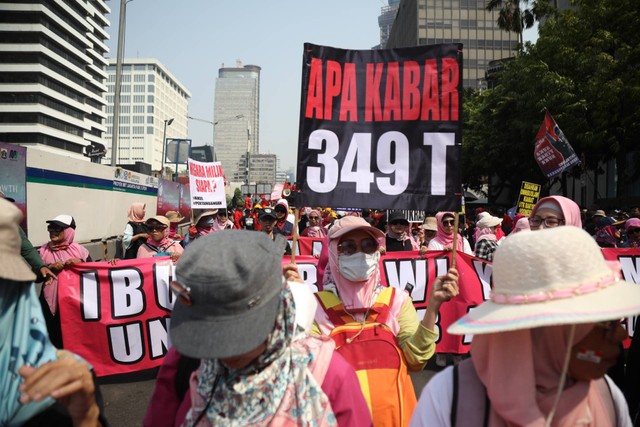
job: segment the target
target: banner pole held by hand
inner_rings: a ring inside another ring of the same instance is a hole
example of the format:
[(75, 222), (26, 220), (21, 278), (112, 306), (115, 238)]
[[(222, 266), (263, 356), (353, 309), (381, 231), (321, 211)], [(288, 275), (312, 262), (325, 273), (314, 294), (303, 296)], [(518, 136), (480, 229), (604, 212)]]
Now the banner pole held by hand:
[(295, 264), (295, 258), (297, 250), (298, 236), (299, 212), (299, 208), (296, 207), (294, 210), (295, 219), (293, 232), (292, 247), (291, 262)]
[(458, 236), (459, 218), (459, 214), (455, 212), (454, 223), (454, 231), (452, 253), (452, 259), (451, 268), (456, 268), (456, 264), (457, 244)]

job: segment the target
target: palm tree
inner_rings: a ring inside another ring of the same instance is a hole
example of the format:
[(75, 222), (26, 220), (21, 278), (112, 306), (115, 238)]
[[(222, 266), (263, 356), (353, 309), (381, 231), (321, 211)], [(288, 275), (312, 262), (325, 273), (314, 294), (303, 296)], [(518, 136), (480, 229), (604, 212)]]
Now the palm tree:
[(529, 0), (488, 0), (486, 8), (487, 11), (499, 10), (497, 22), (499, 28), (509, 32), (516, 32), (518, 35), (518, 42), (522, 45), (523, 30), (530, 28), (534, 25), (535, 21), (540, 18), (539, 11), (543, 5), (537, 3), (547, 3), (547, 0), (531, 0), (532, 7), (529, 9)]

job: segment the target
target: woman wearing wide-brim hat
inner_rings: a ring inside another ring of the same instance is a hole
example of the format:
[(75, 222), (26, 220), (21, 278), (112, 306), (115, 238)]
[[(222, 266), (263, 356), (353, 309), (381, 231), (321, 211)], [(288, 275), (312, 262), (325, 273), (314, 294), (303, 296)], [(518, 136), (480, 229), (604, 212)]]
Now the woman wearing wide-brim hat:
[(493, 266), (493, 288), (490, 300), (480, 305), (448, 328), (449, 333), (474, 337), (471, 346), (472, 357), (456, 367), (446, 369), (432, 378), (423, 391), (411, 422), (412, 426), (620, 426), (632, 426), (627, 406), (621, 391), (604, 373), (615, 363), (620, 351), (619, 345), (627, 335), (619, 319), (640, 313), (640, 286), (619, 279), (619, 271), (604, 259), (599, 247), (587, 233), (576, 227), (559, 227), (532, 233), (520, 233), (506, 239), (496, 251)]

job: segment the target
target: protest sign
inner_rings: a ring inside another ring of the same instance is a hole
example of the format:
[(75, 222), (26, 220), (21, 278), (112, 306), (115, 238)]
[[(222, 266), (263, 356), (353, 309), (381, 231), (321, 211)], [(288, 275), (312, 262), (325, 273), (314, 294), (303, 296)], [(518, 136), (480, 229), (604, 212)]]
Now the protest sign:
[[(450, 335), (446, 333), (446, 328), (456, 320), (489, 297), (492, 269), (491, 263), (467, 255), (463, 253), (457, 253), (457, 266), (460, 276), (460, 295), (448, 303), (442, 305), (436, 324), (438, 335), (436, 343), (437, 351), (462, 354), (469, 352), (470, 337)], [(450, 266), (451, 252), (430, 251), (422, 258), (417, 251), (403, 251), (401, 252), (390, 252), (380, 258), (381, 284), (388, 286), (393, 286), (403, 291), (408, 284), (412, 285), (411, 296), (420, 320), (426, 311), (428, 293), (432, 284), (437, 276), (444, 275)], [(311, 255), (296, 256), (299, 274), (313, 292), (324, 289), (318, 279), (318, 260)], [(283, 257), (283, 266), (290, 262), (290, 257)]]
[[(98, 376), (135, 372), (160, 366), (170, 344), (169, 336), (170, 314), (175, 298), (167, 286), (174, 276), (174, 266), (167, 256), (149, 259), (121, 260), (115, 266), (105, 262), (79, 263), (71, 265), (59, 274), (59, 306), (65, 348), (82, 356), (93, 366)], [(448, 326), (489, 297), (492, 280), (492, 263), (458, 252), (456, 265), (460, 275), (460, 295), (441, 306), (436, 325), (438, 336), (436, 343), (437, 351), (462, 354), (469, 351), (472, 336), (456, 336), (445, 333)], [(424, 314), (430, 289), (436, 277), (445, 274), (451, 263), (451, 252), (429, 251), (422, 257), (415, 251), (388, 253), (380, 258), (381, 285), (395, 287), (403, 291), (408, 284), (412, 285), (411, 296), (420, 319)], [(295, 256), (299, 274), (312, 291), (323, 290), (318, 278), (318, 258), (307, 254), (321, 251), (324, 239), (301, 238), (301, 255)], [(602, 249), (606, 260), (620, 261), (622, 278), (633, 283), (640, 283), (640, 249)], [(628, 318), (623, 324), (631, 337), (634, 333), (634, 318)], [(283, 266), (290, 262), (290, 256), (284, 256), (282, 262)], [(628, 347), (630, 339), (623, 344)]]
[(170, 344), (168, 333), (174, 299), (168, 285), (174, 274), (174, 266), (169, 257), (158, 257), (145, 259), (121, 260), (114, 266), (106, 262), (76, 263), (62, 271), (58, 277), (59, 307), (65, 348), (83, 357), (93, 366), (97, 376), (134, 372), (160, 366)]
[(462, 85), (462, 44), (450, 44), (383, 50), (345, 50), (306, 43), (304, 47), (299, 145), (298, 149), (296, 206), (346, 206), (362, 208), (374, 207), (385, 209), (440, 210), (459, 211), (461, 200), (460, 172)]
[(562, 173), (563, 171), (571, 169), (574, 165), (579, 165), (580, 161), (563, 133), (551, 115), (546, 111), (545, 117), (536, 136), (534, 151), (534, 157), (542, 171), (547, 178), (551, 178)]
[(214, 208), (226, 208), (226, 202), (223, 172), (221, 162), (201, 162), (188, 158), (189, 176), (189, 185), (191, 197), (191, 207), (203, 209)]
[(522, 181), (517, 207), (517, 212), (526, 216), (530, 216), (533, 209), (539, 198), (541, 186), (538, 184)]

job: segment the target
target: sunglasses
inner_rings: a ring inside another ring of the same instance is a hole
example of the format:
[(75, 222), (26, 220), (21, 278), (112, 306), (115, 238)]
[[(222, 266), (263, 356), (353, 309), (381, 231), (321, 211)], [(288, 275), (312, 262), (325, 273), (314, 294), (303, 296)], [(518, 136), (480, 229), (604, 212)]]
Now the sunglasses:
[(167, 227), (163, 225), (150, 225), (148, 226), (147, 227), (148, 231), (163, 231)]
[(399, 226), (397, 225), (405, 226), (409, 225), (404, 222), (400, 221), (397, 221), (389, 223), (393, 226)]
[(217, 216), (222, 217), (226, 217), (227, 215), (228, 214), (224, 213), (219, 212), (218, 214), (217, 212)]
[(317, 220), (320, 218), (317, 216), (309, 216), (309, 220)]
[(452, 226), (456, 223), (455, 222), (454, 220), (444, 220), (446, 221), (442, 221), (443, 226)]
[(54, 225), (48, 225), (47, 227), (47, 231), (51, 232), (58, 233), (62, 232), (64, 230), (62, 227)]
[(170, 282), (170, 288), (172, 292), (183, 304), (188, 305), (192, 305), (192, 299), (190, 294), (191, 288), (174, 281)]
[(346, 255), (351, 255), (355, 253), (359, 250), (367, 254), (371, 254), (378, 250), (379, 244), (375, 239), (371, 238), (367, 238), (360, 241), (359, 246), (356, 241), (349, 239), (341, 241), (338, 245), (338, 250), (341, 254)]

